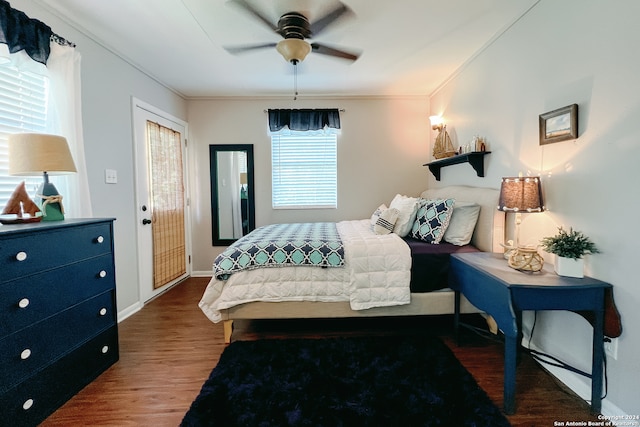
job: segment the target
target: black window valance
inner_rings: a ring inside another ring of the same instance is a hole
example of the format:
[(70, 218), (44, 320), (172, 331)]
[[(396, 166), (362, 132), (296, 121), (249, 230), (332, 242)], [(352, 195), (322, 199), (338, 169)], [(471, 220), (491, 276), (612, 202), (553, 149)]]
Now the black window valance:
[(47, 60), (50, 53), (50, 40), (53, 33), (50, 27), (38, 20), (29, 18), (24, 12), (12, 8), (8, 2), (4, 0), (0, 0), (0, 43), (8, 44), (9, 53), (14, 53), (24, 50), (33, 60), (46, 65)]
[(291, 130), (296, 131), (320, 130), (325, 127), (340, 129), (340, 118), (338, 109), (268, 109), (269, 123), (269, 128), (271, 132), (277, 132), (281, 130), (286, 126)]

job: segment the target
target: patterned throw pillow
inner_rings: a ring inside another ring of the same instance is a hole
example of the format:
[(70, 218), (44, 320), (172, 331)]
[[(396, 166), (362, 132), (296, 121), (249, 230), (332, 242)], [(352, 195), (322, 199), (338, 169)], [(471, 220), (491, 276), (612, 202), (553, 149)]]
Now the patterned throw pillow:
[(377, 234), (382, 235), (388, 234), (392, 232), (397, 221), (399, 216), (399, 211), (394, 208), (390, 208), (383, 211), (380, 215), (373, 227), (373, 231)]
[(440, 243), (449, 224), (453, 211), (454, 199), (447, 199), (445, 200), (425, 200), (421, 203), (416, 216), (416, 220), (413, 225), (411, 233), (412, 237), (423, 240), (429, 243), (436, 244)]
[(380, 216), (384, 211), (388, 209), (388, 208), (385, 204), (381, 204), (374, 212), (372, 215), (370, 219), (371, 226), (372, 230)]

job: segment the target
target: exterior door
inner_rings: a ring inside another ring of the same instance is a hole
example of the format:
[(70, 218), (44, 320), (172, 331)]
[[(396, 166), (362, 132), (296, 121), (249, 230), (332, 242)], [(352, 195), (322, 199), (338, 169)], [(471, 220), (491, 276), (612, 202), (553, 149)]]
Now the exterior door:
[(146, 302), (172, 285), (186, 278), (190, 273), (190, 251), (186, 175), (186, 158), (185, 123), (135, 99), (134, 102), (134, 122), (136, 169), (136, 208), (140, 296), (141, 302)]

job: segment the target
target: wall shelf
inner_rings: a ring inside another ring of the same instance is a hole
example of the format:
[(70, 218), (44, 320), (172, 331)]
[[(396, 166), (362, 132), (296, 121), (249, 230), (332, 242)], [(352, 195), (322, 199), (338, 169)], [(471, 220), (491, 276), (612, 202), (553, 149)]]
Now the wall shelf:
[(488, 151), (479, 151), (455, 155), (454, 156), (434, 161), (423, 165), (423, 166), (427, 166), (438, 182), (440, 179), (441, 175), (440, 172), (441, 168), (447, 166), (464, 163), (469, 163), (476, 172), (478, 177), (484, 177), (484, 156), (492, 152)]

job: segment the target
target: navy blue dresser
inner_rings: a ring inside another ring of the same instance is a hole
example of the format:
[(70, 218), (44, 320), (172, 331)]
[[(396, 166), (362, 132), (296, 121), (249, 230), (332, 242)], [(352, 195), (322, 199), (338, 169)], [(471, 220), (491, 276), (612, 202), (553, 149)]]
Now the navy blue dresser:
[(62, 221), (0, 226), (0, 425), (23, 426), (36, 425), (118, 360), (119, 354), (118, 343), (113, 246), (113, 219), (68, 219)]

